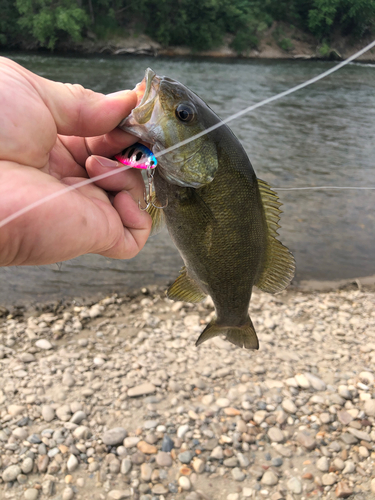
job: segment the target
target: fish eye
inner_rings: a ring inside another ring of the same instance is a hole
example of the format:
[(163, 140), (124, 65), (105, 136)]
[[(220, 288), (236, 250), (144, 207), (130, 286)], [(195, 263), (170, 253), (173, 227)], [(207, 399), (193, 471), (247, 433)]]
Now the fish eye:
[(182, 104), (178, 105), (175, 112), (177, 117), (180, 121), (186, 122), (190, 122), (194, 118), (195, 114), (193, 109), (187, 105), (185, 104)]

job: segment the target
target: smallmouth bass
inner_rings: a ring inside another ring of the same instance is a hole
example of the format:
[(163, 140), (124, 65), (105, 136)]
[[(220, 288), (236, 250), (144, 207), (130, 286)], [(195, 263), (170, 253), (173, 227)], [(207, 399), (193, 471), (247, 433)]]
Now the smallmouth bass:
[[(223, 126), (193, 141), (159, 157), (154, 176), (154, 199), (148, 210), (153, 220), (153, 233), (166, 223), (169, 233), (185, 263), (178, 277), (168, 290), (166, 295), (171, 299), (197, 303), (210, 294), (215, 306), (216, 316), (199, 336), (196, 345), (223, 333), (227, 340), (238, 346), (258, 350), (259, 342), (248, 312), (253, 286), (270, 293), (281, 292), (294, 277), (295, 261), (289, 250), (276, 239), (281, 205), (276, 194), (267, 184), (257, 178), (247, 155), (239, 141), (227, 126)], [(137, 86), (138, 104), (119, 126), (151, 145), (154, 154), (193, 136), (219, 122), (219, 118), (202, 99), (180, 83), (167, 77), (160, 77), (147, 68), (144, 80)]]

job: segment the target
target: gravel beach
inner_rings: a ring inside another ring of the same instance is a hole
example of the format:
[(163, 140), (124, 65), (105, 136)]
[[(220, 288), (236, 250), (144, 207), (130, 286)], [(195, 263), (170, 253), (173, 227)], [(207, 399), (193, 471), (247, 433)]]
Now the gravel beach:
[(255, 292), (251, 304), (251, 316), (260, 340), (260, 351), (244, 351), (217, 337), (197, 348), (194, 342), (214, 313), (210, 299), (198, 305), (168, 301), (161, 290), (144, 289), (139, 295), (106, 297), (95, 303), (42, 304), (28, 308), (0, 309), (0, 488), (0, 499), (119, 500), (234, 500), (253, 499), (288, 500), (352, 498), (358, 500), (375, 499), (375, 291), (353, 289), (307, 293), (293, 290), (274, 296)]

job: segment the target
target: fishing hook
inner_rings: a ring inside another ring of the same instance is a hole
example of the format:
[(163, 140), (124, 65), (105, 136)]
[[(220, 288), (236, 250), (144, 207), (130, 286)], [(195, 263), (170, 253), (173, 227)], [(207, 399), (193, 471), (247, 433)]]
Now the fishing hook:
[(147, 173), (148, 185), (148, 191), (147, 195), (144, 196), (144, 202), (146, 203), (146, 207), (141, 207), (140, 202), (139, 200), (139, 206), (140, 210), (145, 211), (151, 206), (152, 206), (157, 209), (163, 209), (167, 207), (168, 205), (168, 198), (165, 205), (161, 206), (155, 205), (153, 201), (152, 202), (153, 181), (155, 171), (156, 170), (148, 168), (146, 172)]

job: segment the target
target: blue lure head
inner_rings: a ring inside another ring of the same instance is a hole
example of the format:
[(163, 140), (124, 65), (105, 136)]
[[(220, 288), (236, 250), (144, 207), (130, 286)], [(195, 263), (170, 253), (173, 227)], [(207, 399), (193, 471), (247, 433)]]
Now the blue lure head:
[(114, 157), (121, 163), (135, 168), (148, 170), (153, 169), (157, 166), (157, 160), (153, 153), (147, 147), (140, 143), (136, 143), (131, 146), (125, 149), (119, 154)]

